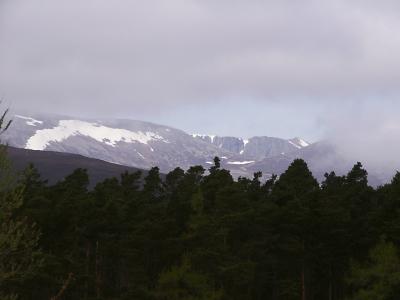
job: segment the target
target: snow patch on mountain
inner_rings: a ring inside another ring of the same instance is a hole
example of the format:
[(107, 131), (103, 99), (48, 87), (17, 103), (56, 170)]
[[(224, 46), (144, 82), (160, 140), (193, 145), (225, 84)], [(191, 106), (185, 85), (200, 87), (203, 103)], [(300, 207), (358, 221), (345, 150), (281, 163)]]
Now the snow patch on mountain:
[(244, 165), (256, 162), (254, 161), (234, 161), (230, 162), (227, 162), (227, 164), (232, 165)]
[(168, 143), (167, 140), (153, 132), (145, 132), (139, 131), (135, 132), (124, 129), (118, 129), (104, 126), (99, 124), (76, 120), (60, 120), (58, 126), (50, 129), (39, 130), (31, 137), (28, 140), (25, 148), (35, 150), (45, 150), (48, 145), (52, 142), (61, 142), (73, 136), (78, 136), (80, 135), (89, 137), (113, 147), (119, 142), (148, 144), (149, 142), (154, 140)]
[(240, 139), (243, 143), (243, 149), (238, 153), (241, 155), (243, 155), (245, 149), (247, 144), (249, 143), (249, 139), (245, 139), (241, 138)]
[(299, 145), (290, 140), (288, 142), (292, 145), (298, 149), (299, 149), (303, 148)]
[(294, 146), (299, 149), (307, 147), (310, 145), (309, 143), (302, 139), (297, 137), (298, 138), (291, 139), (287, 141)]
[(301, 139), (298, 139), (299, 143), (302, 147), (306, 147), (310, 145), (309, 143)]
[(145, 158), (141, 153), (136, 150), (135, 151), (142, 159), (146, 159)]
[(15, 117), (21, 119), (26, 120), (26, 124), (30, 126), (35, 126), (43, 124), (43, 121), (41, 121), (34, 119), (30, 117), (26, 117), (21, 115), (15, 115)]
[(200, 134), (192, 134), (191, 136), (194, 138), (199, 138), (203, 139), (207, 137), (209, 137), (211, 139), (211, 143), (213, 143), (216, 136), (216, 135)]

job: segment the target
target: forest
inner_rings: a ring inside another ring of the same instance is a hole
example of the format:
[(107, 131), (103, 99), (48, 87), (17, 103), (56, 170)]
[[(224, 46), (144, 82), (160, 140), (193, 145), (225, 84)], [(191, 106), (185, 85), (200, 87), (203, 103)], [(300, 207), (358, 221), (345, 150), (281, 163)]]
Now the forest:
[(195, 300), (279, 300), (400, 299), (400, 173), (396, 174), (391, 182), (378, 188), (368, 186), (368, 173), (359, 162), (344, 177), (328, 172), (323, 182), (318, 183), (303, 160), (297, 158), (280, 177), (274, 176), (266, 182), (261, 181), (262, 173), (255, 173), (253, 179), (241, 178), (234, 180), (229, 172), (221, 168), (219, 159), (215, 157), (213, 166), (206, 170), (201, 166), (194, 166), (185, 171), (179, 168), (161, 176), (156, 166), (143, 177), (139, 172), (121, 174), (120, 178), (110, 178), (96, 185), (94, 189), (88, 189), (89, 179), (85, 169), (78, 169), (57, 184), (48, 185), (32, 164), (19, 174), (14, 174), (6, 156), (7, 149), (3, 145), (0, 156), (0, 299), (86, 299)]

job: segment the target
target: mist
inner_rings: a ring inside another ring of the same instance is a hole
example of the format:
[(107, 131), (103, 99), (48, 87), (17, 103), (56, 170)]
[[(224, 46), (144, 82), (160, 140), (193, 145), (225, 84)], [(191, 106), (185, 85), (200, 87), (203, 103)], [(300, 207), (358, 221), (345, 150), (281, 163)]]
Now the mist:
[(388, 101), (381, 100), (367, 103), (350, 103), (344, 106), (345, 109), (339, 114), (333, 110), (328, 111), (324, 120), (324, 134), (322, 139), (326, 141), (335, 147), (339, 155), (343, 157), (351, 163), (362, 162), (366, 169), (382, 175), (384, 181), (390, 180), (397, 170), (400, 170), (400, 125), (398, 115), (400, 105), (393, 100)]

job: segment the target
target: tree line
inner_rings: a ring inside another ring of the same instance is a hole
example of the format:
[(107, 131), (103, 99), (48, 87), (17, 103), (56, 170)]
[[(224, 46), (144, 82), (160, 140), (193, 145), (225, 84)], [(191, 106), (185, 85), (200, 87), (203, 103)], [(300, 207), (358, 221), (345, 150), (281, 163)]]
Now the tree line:
[(185, 171), (178, 168), (161, 177), (158, 168), (152, 168), (144, 178), (140, 172), (121, 174), (120, 178), (109, 178), (88, 190), (89, 178), (86, 170), (78, 169), (57, 184), (49, 185), (32, 165), (16, 177), (6, 158), (6, 148), (2, 146), (0, 156), (0, 299), (59, 299), (222, 300), (227, 299), (248, 300), (281, 300), (300, 299), (305, 300), (374, 299), (391, 300), (400, 298), (400, 172), (395, 175), (392, 182), (377, 188), (369, 187), (367, 171), (358, 162), (344, 177), (328, 172), (323, 182), (318, 183), (303, 160), (296, 159), (280, 177), (274, 176), (266, 182), (261, 181), (262, 173), (255, 173), (253, 178), (233, 179), (229, 171), (222, 169), (218, 158), (214, 158), (214, 165), (207, 171), (201, 166), (194, 166)]

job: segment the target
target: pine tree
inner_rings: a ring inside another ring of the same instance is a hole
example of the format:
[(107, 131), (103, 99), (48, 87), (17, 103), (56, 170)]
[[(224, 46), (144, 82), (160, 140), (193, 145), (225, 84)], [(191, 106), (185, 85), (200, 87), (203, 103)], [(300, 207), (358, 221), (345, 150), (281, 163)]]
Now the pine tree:
[[(312, 293), (311, 289), (312, 257), (310, 250), (313, 244), (313, 231), (315, 227), (313, 223), (313, 215), (312, 213), (319, 187), (317, 180), (314, 178), (305, 161), (297, 158), (280, 177), (272, 189), (271, 199), (281, 207), (280, 211), (282, 219), (282, 223), (280, 229), (285, 239), (279, 242), (283, 245), (287, 244), (283, 250), (282, 254), (286, 255), (286, 259), (285, 263), (291, 262), (293, 267), (298, 272), (292, 272), (284, 277), (283, 281), (286, 281), (286, 285), (283, 289), (294, 292), (288, 293), (287, 297), (291, 297), (300, 294), (302, 300), (307, 300)], [(282, 265), (284, 270), (286, 265)], [(284, 262), (285, 258), (280, 260)]]
[(155, 299), (160, 300), (223, 300), (223, 294), (222, 290), (215, 290), (212, 282), (203, 274), (194, 271), (191, 266), (190, 259), (186, 256), (185, 256), (180, 266), (174, 266), (165, 272), (161, 273), (155, 293)]
[[(19, 293), (28, 294), (30, 292), (24, 289), (24, 285), (38, 270), (41, 265), (41, 252), (38, 247), (40, 232), (33, 222), (24, 217), (17, 214), (23, 204), (23, 196), (24, 188), (18, 181), (18, 177), (13, 170), (12, 166), (7, 156), (7, 147), (2, 145), (0, 147), (0, 299), (17, 299)], [(10, 126), (11, 122), (5, 122), (7, 110), (0, 119), (0, 131), (2, 132)]]
[(342, 204), (347, 210), (350, 216), (351, 221), (349, 231), (351, 234), (350, 244), (348, 246), (351, 250), (353, 255), (359, 257), (368, 255), (368, 249), (378, 242), (379, 234), (378, 230), (374, 225), (374, 212), (377, 208), (377, 204), (375, 192), (372, 187), (368, 186), (368, 173), (359, 161), (345, 177), (345, 185), (342, 194), (341, 193)]
[(158, 167), (154, 167), (149, 170), (149, 171), (147, 175), (144, 180), (145, 180), (144, 186), (143, 189), (143, 195), (147, 198), (146, 201), (152, 201), (159, 200), (163, 193), (163, 187), (162, 182), (160, 176), (159, 168)]
[(354, 300), (395, 300), (400, 298), (400, 258), (398, 248), (393, 244), (382, 239), (370, 252), (367, 262), (363, 264), (353, 262), (350, 274), (347, 280), (354, 293), (349, 299)]

